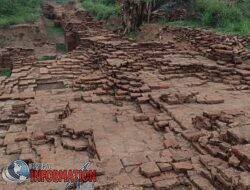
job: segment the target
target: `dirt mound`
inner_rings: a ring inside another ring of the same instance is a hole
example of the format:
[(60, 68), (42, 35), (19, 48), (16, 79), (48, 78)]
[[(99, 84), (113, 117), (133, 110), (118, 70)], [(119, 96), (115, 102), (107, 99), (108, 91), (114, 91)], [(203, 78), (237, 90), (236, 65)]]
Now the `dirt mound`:
[[(161, 31), (161, 27), (157, 24), (144, 24), (144, 25), (140, 27), (137, 38), (136, 38), (139, 42), (148, 41), (161, 41), (160, 36)], [(171, 40), (170, 38), (169, 40)]]
[(37, 57), (45, 55), (52, 54), (56, 52), (55, 47), (55, 45), (50, 43), (48, 40), (45, 27), (42, 21), (35, 24), (25, 24), (12, 26), (8, 28), (4, 28), (0, 29), (0, 36), (2, 43), (2, 47), (0, 48), (9, 47), (16, 47), (20, 48), (24, 47), (27, 48), (31, 48), (35, 50), (35, 54)]
[(170, 32), (168, 33), (163, 31), (163, 27), (158, 24), (154, 24), (150, 23), (151, 24), (145, 24), (142, 26), (141, 26), (137, 36), (136, 39), (139, 42), (155, 42), (166, 43), (170, 42), (175, 44), (176, 48), (183, 50), (189, 50), (193, 51), (194, 49), (194, 47), (188, 43), (184, 41), (179, 41), (175, 39), (175, 35), (174, 34)]
[(172, 26), (162, 27), (157, 24), (144, 24), (140, 29), (140, 31), (137, 37), (138, 41), (152, 41), (164, 43), (170, 42), (175, 43), (176, 47), (177, 47), (183, 50), (188, 50), (195, 51), (206, 57), (219, 61), (220, 64), (227, 64), (225, 63), (234, 64), (241, 64), (250, 60), (250, 53), (245, 47), (247, 46), (248, 40), (234, 36), (229, 36), (217, 34), (211, 31), (203, 29), (194, 29), (186, 27), (178, 27)]

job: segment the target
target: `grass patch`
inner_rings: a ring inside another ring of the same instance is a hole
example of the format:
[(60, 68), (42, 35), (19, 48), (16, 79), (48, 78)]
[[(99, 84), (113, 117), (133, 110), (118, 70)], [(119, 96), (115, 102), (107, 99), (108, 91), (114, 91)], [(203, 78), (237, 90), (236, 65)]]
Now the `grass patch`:
[(111, 16), (114, 16), (119, 14), (120, 13), (120, 9), (119, 8), (115, 3), (117, 1), (111, 0), (81, 0), (82, 6), (88, 11), (96, 18), (100, 20), (107, 19)]
[(64, 5), (68, 4), (70, 0), (54, 0), (57, 4)]
[(50, 39), (51, 38), (62, 37), (64, 36), (64, 30), (60, 27), (59, 27), (52, 25), (48, 25), (47, 27), (46, 25), (48, 35)]
[(246, 47), (246, 48), (250, 50), (250, 43), (249, 41)]
[(238, 0), (237, 6), (242, 12), (245, 17), (250, 18), (250, 10), (249, 12), (250, 8), (250, 1), (248, 0), (240, 0), (239, 2)]
[(0, 48), (4, 48), (7, 44), (6, 40), (2, 38), (0, 40)]
[(201, 27), (201, 25), (195, 21), (191, 20), (182, 20), (169, 22), (165, 20), (161, 20), (160, 23), (162, 26), (187, 26), (193, 28)]
[(168, 25), (187, 26), (196, 27), (211, 28), (218, 32), (243, 36), (250, 36), (250, 1), (240, 1), (234, 6), (229, 6), (224, 2), (220, 0), (196, 0), (194, 7), (197, 19), (189, 20), (170, 22), (163, 22), (164, 25)]
[(10, 77), (12, 73), (12, 71), (10, 69), (6, 69), (2, 71), (0, 71), (0, 78), (1, 76)]
[(5, 27), (16, 24), (31, 22), (35, 22), (36, 21), (40, 18), (41, 14), (41, 6), (42, 0), (1, 0), (0, 13), (0, 27)]
[(39, 57), (38, 60), (41, 61), (54, 60), (56, 59), (56, 56), (41, 56), (43, 57)]
[(66, 49), (66, 45), (64, 44), (56, 44), (56, 50), (61, 53), (65, 53), (68, 51)]
[(138, 33), (139, 32), (134, 31), (133, 32), (129, 32), (127, 35), (126, 33), (126, 37), (132, 40), (136, 40)]

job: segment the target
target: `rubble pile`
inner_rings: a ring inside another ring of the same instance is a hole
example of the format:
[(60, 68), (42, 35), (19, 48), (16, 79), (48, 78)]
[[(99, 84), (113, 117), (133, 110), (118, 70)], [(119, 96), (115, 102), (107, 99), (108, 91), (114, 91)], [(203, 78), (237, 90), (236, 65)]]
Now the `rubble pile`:
[(16, 68), (20, 68), (25, 66), (30, 65), (35, 61), (34, 55), (34, 51), (33, 49), (17, 48), (13, 48), (9, 47), (2, 50), (1, 49), (0, 56), (0, 68), (4, 68), (3, 69), (7, 68), (11, 69)]
[(12, 68), (13, 66), (11, 65), (12, 63), (9, 53), (7, 50), (3, 51), (3, 49), (0, 53), (0, 66), (1, 70), (8, 68)]
[(244, 61), (250, 58), (250, 52), (245, 49), (245, 47), (247, 44), (247, 40), (242, 39), (234, 36), (223, 36), (207, 30), (203, 29), (193, 29), (186, 27), (176, 27), (168, 26), (163, 28), (163, 32), (170, 32), (175, 35), (175, 39), (180, 41), (184, 40), (189, 42), (196, 47), (197, 51), (203, 55), (211, 59), (219, 61), (228, 62), (232, 64), (240, 64)]

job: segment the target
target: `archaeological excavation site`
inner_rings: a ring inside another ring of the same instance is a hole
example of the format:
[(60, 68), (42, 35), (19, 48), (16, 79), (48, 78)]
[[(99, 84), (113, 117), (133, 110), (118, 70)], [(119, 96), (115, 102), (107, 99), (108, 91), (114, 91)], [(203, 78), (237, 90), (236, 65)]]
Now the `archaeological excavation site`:
[[(10, 12), (7, 8), (9, 0), (3, 0), (4, 7), (0, 9), (0, 190), (228, 190), (250, 190), (250, 22), (249, 9), (244, 13), (243, 8), (250, 4), (247, 0), (242, 7), (240, 1), (212, 0), (213, 5), (232, 7), (224, 10), (238, 9), (243, 12), (241, 22), (235, 16), (235, 25), (244, 22), (245, 28), (236, 26), (230, 31), (214, 22), (221, 18), (218, 10), (211, 26), (201, 25), (196, 27), (172, 23), (183, 23), (194, 18), (197, 10), (205, 0), (188, 0), (183, 6), (182, 1), (166, 0), (159, 1), (129, 0), (61, 0), (40, 0), (30, 8), (22, 9), (25, 19), (10, 20), (5, 14), (14, 14), (21, 10)], [(188, 5), (196, 2), (198, 7), (193, 12)], [(196, 22), (209, 23), (201, 15)], [(12, 7), (15, 1), (20, 7), (20, 0), (12, 0)], [(27, 0), (27, 6), (37, 1)], [(34, 21), (35, 11), (40, 11)], [(79, 172), (83, 175), (76, 179)], [(230, 19), (231, 26), (234, 20)]]

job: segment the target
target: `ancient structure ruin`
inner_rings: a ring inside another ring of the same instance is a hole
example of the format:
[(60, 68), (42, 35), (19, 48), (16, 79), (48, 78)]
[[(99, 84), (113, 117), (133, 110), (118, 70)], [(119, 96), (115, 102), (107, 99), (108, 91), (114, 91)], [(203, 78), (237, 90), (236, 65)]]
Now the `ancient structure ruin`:
[[(46, 61), (36, 61), (31, 49), (8, 49), (1, 56), (1, 64), (12, 66), (12, 77), (0, 77), (0, 164), (2, 169), (12, 160), (20, 159), (30, 163), (34, 162), (51, 164), (54, 169), (77, 169), (85, 162), (90, 161), (90, 168), (97, 170), (98, 176), (95, 189), (140, 190), (138, 189), (175, 190), (216, 190), (229, 189), (246, 190), (250, 189), (250, 70), (249, 63), (250, 53), (244, 49), (244, 42), (238, 39), (225, 39), (202, 32), (192, 32), (185, 28), (182, 34), (179, 29), (175, 29), (176, 38), (185, 39), (192, 38), (197, 51), (185, 51), (176, 47), (174, 43), (158, 43), (154, 42), (134, 43), (107, 30), (100, 23), (93, 20), (88, 13), (71, 8), (54, 7), (50, 13), (51, 17), (66, 30), (66, 42), (70, 51), (56, 60)], [(20, 186), (9, 184), (0, 179), (0, 189), (28, 190), (33, 189), (64, 189), (64, 183), (26, 183)], [(6, 53), (9, 59), (4, 58)], [(216, 45), (211, 41), (215, 39)]]

